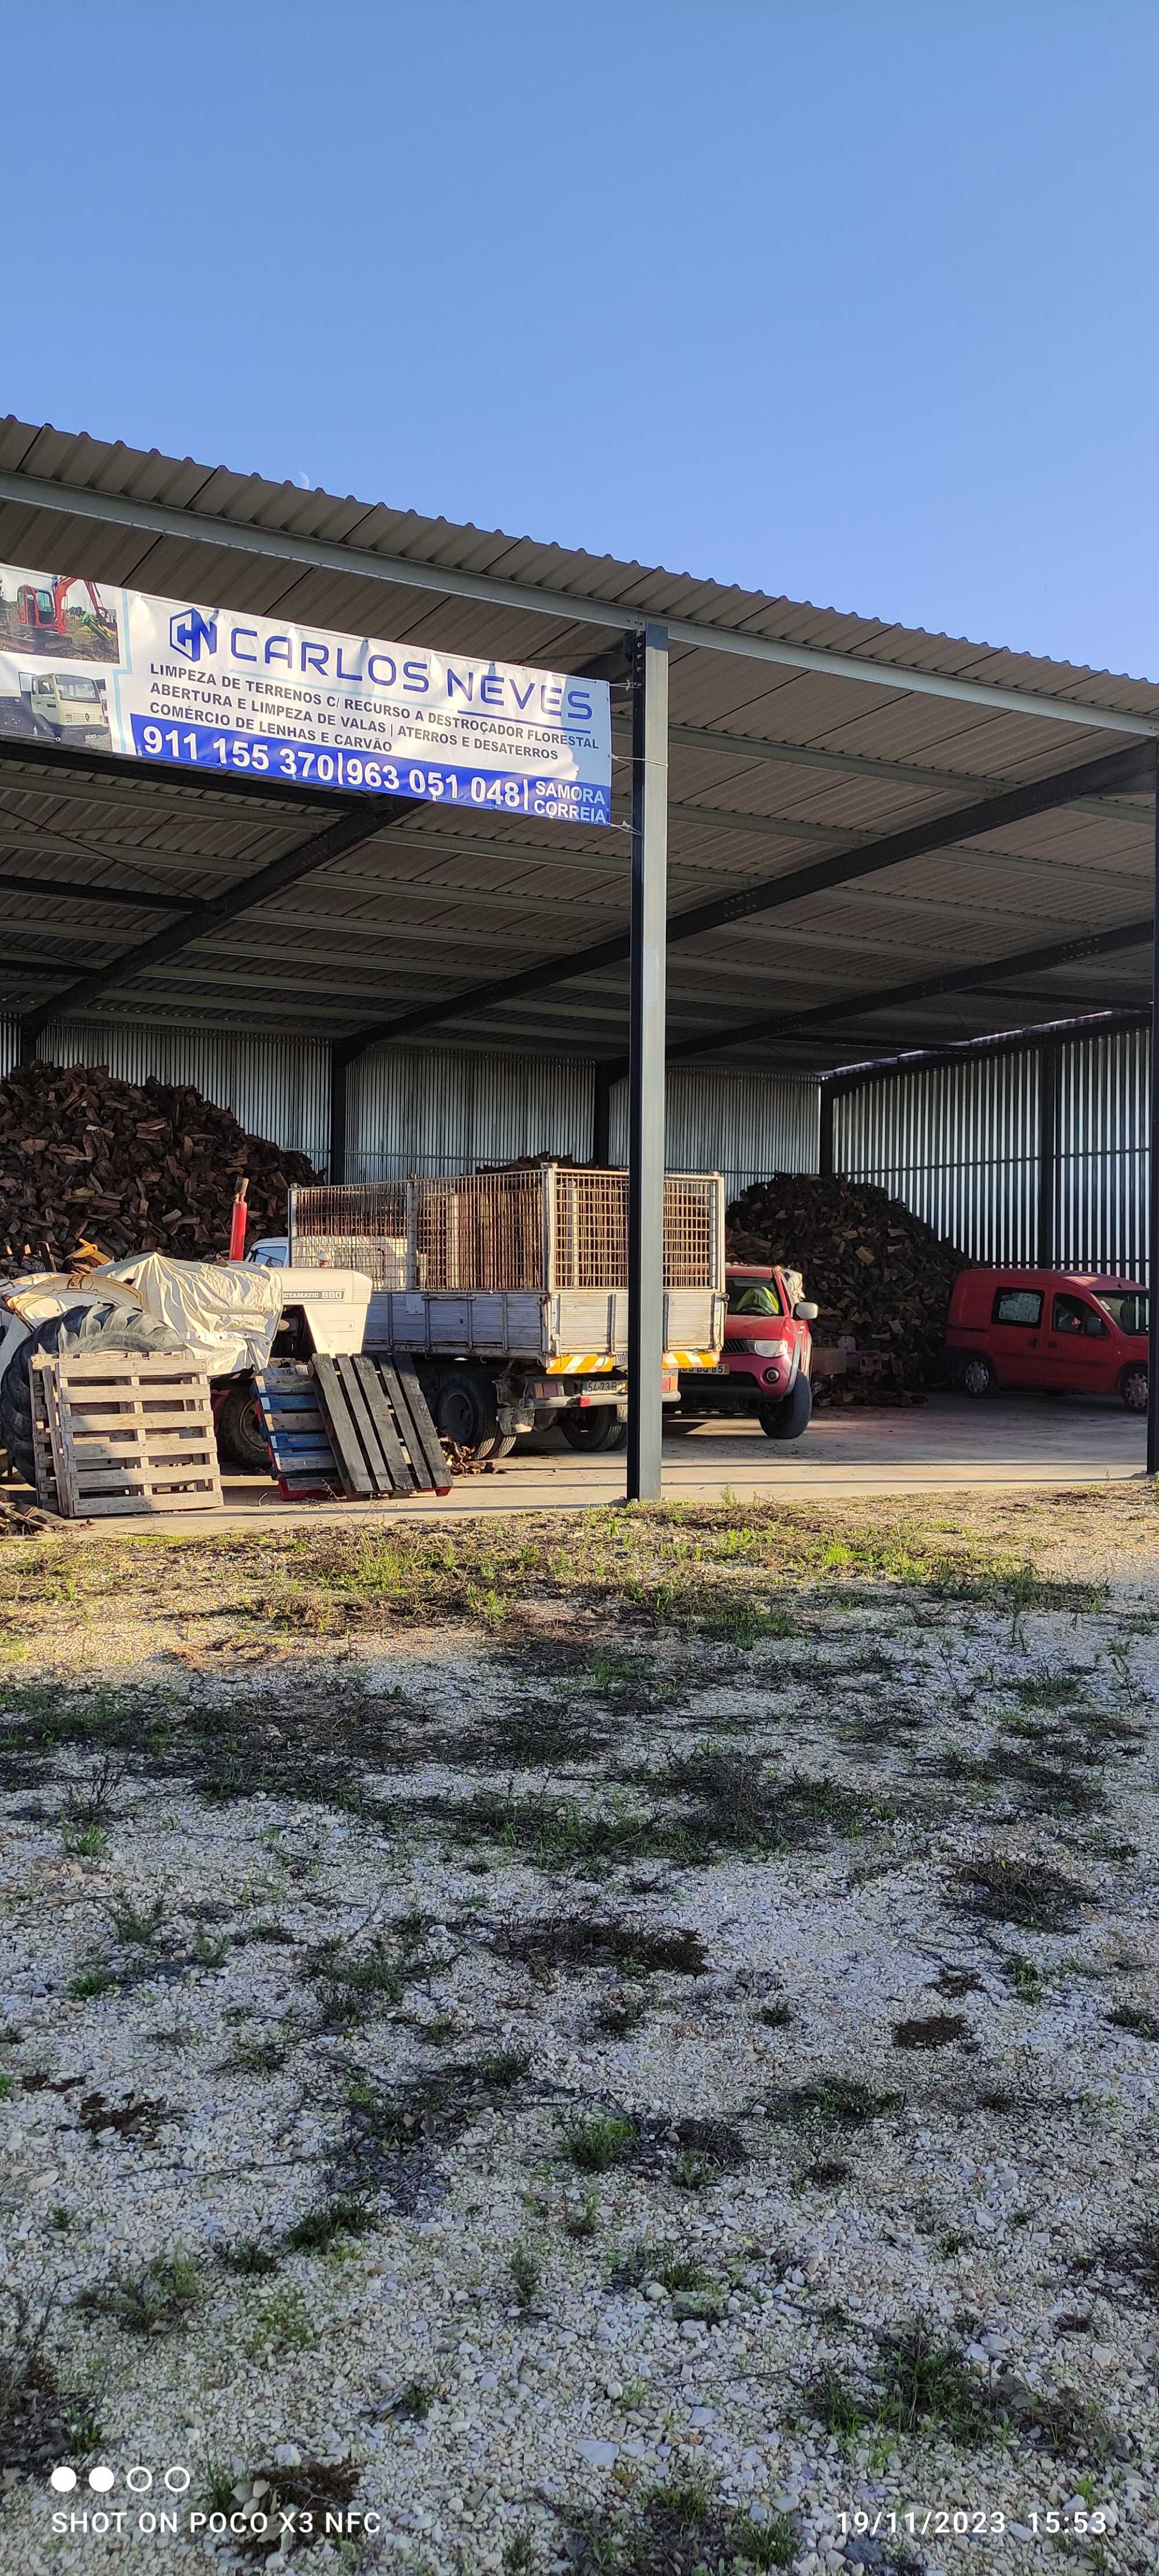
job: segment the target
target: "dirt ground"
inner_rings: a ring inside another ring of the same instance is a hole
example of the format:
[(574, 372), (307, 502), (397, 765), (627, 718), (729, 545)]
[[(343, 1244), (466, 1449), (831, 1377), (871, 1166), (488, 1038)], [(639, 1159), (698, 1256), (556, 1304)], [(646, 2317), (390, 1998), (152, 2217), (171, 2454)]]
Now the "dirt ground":
[(786, 1505), (703, 1505), (221, 1536), (9, 1539), (0, 1546), (0, 2204), (0, 2570), (215, 2567), (691, 2576), (725, 2570), (1140, 2570), (1157, 2564), (1159, 2132), (1159, 1508), (1147, 1484)]

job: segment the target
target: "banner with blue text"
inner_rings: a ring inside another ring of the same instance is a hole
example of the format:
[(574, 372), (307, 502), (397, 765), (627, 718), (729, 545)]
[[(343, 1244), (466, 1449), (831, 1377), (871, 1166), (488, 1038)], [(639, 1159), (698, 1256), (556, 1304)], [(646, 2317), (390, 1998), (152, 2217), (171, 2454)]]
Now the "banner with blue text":
[(609, 683), (305, 626), (243, 612), (174, 601), (67, 576), (0, 564), (0, 735), (37, 738), (215, 774), (248, 774), (271, 783), (396, 796), (563, 822), (607, 825), (612, 808)]

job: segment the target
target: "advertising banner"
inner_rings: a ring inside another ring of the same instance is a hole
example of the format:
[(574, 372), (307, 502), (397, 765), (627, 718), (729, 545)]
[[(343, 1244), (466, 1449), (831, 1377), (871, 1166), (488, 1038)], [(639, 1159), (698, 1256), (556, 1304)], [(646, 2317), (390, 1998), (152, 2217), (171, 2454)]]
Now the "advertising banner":
[(285, 784), (396, 796), (527, 815), (539, 821), (608, 824), (612, 797), (609, 683), (288, 623), (282, 620), (165, 599), (71, 577), (0, 564), (0, 734), (45, 739), (214, 774), (243, 773)]

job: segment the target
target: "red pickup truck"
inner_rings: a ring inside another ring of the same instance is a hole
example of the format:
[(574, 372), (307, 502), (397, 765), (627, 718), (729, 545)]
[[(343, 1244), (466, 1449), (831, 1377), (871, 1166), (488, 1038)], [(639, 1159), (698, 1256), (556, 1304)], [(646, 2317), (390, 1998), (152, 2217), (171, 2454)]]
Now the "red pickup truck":
[(809, 1326), (817, 1318), (817, 1304), (793, 1299), (787, 1277), (778, 1269), (748, 1264), (729, 1264), (725, 1274), (727, 1306), (722, 1357), (717, 1367), (681, 1371), (679, 1413), (685, 1418), (730, 1413), (755, 1414), (765, 1434), (772, 1439), (795, 1440), (806, 1430), (812, 1411), (810, 1372), (812, 1347)]
[(998, 1386), (1055, 1388), (1119, 1399), (1131, 1412), (1145, 1412), (1148, 1394), (1148, 1292), (1139, 1283), (1109, 1276), (1034, 1269), (981, 1268), (960, 1274), (953, 1288), (947, 1328), (947, 1360), (951, 1379), (973, 1397), (985, 1397)]

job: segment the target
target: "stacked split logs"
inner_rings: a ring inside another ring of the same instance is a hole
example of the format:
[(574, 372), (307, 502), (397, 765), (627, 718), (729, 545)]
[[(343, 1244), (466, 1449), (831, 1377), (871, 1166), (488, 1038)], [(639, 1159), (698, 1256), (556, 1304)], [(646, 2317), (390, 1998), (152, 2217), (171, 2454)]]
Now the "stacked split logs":
[(849, 1336), (863, 1352), (880, 1354), (884, 1375), (897, 1387), (919, 1387), (943, 1377), (947, 1311), (954, 1278), (969, 1265), (968, 1258), (879, 1186), (835, 1177), (776, 1175), (747, 1189), (727, 1210), (727, 1258), (791, 1265), (804, 1275), (804, 1294), (821, 1308), (813, 1339), (824, 1346)]
[(156, 1248), (185, 1259), (223, 1255), (228, 1248), (231, 1206), (239, 1179), (247, 1177), (251, 1237), (285, 1232), (287, 1184), (318, 1179), (306, 1157), (247, 1135), (231, 1112), (211, 1103), (192, 1087), (166, 1085), (151, 1077), (138, 1086), (116, 1079), (107, 1070), (76, 1066), (64, 1069), (37, 1062), (18, 1068), (0, 1086), (0, 1252), (4, 1267), (63, 1266), (82, 1240), (96, 1241), (110, 1258)]

